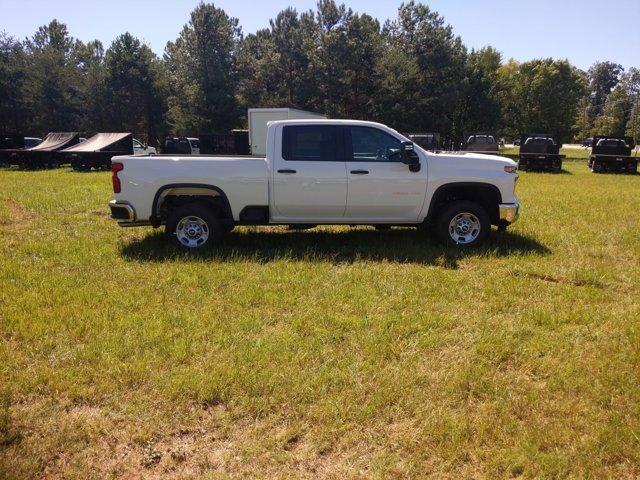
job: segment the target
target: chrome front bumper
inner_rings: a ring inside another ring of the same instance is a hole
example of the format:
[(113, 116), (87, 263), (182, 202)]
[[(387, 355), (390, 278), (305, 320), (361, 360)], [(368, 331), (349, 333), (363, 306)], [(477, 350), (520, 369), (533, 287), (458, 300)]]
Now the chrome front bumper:
[(515, 222), (518, 219), (520, 211), (520, 204), (517, 202), (513, 203), (509, 203), (499, 204), (499, 218), (502, 223), (510, 224)]

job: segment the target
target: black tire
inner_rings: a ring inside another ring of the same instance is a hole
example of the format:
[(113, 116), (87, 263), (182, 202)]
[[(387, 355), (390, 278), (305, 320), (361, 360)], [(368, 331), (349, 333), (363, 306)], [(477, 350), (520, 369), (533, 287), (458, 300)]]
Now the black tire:
[[(439, 214), (436, 223), (436, 232), (440, 241), (445, 245), (450, 247), (469, 248), (473, 248), (482, 244), (487, 237), (491, 228), (491, 222), (488, 214), (484, 208), (479, 204), (471, 201), (456, 201), (445, 207)], [(455, 240), (456, 233), (455, 226), (450, 233), (450, 227), (455, 218), (461, 216), (460, 221), (464, 221), (459, 228), (470, 228), (466, 236), (460, 235)], [(466, 225), (468, 222), (470, 226)]]
[(219, 222), (220, 226), (220, 229), (222, 234), (226, 234), (231, 233), (234, 229), (235, 228), (235, 224), (231, 221), (221, 221)]
[(218, 220), (213, 210), (204, 205), (197, 203), (192, 203), (175, 208), (170, 213), (167, 219), (165, 227), (165, 233), (170, 243), (182, 249), (191, 251), (198, 250), (202, 250), (209, 247), (218, 241), (222, 233), (222, 229)]

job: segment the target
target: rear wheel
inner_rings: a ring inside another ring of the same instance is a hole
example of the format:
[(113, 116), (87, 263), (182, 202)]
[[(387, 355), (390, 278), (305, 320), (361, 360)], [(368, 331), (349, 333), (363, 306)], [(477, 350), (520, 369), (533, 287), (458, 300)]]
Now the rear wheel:
[(472, 248), (480, 245), (486, 238), (491, 228), (491, 224), (489, 216), (484, 208), (480, 205), (474, 202), (466, 201), (457, 201), (445, 207), (439, 215), (436, 225), (436, 231), (441, 242), (448, 246), (456, 246), (466, 248)]
[(218, 240), (222, 232), (220, 225), (213, 211), (205, 206), (200, 204), (188, 204), (172, 210), (167, 219), (165, 230), (167, 236), (171, 243), (183, 249), (190, 250), (203, 249), (210, 246)]

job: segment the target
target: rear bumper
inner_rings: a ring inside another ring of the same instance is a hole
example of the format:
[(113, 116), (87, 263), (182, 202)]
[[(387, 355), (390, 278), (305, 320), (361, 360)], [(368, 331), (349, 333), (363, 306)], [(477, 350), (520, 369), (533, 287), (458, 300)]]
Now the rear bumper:
[(501, 224), (511, 224), (515, 222), (519, 218), (520, 210), (520, 205), (518, 201), (514, 203), (503, 203), (499, 204), (499, 218)]
[(136, 213), (134, 208), (129, 203), (115, 200), (111, 200), (109, 203), (109, 206), (111, 214), (111, 218), (117, 220), (119, 224), (127, 223), (127, 224), (136, 222)]

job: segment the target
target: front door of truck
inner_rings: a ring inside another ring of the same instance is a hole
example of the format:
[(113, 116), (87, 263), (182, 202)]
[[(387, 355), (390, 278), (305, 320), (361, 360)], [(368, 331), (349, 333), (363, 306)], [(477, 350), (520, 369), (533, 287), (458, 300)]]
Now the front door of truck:
[(427, 169), (423, 160), (419, 172), (412, 172), (401, 160), (401, 141), (390, 134), (376, 127), (362, 126), (351, 126), (345, 128), (345, 140), (347, 161), (348, 195), (345, 217), (355, 223), (370, 222), (399, 222), (404, 223), (417, 221), (425, 199), (427, 183)]
[(274, 212), (271, 218), (276, 221), (325, 222), (342, 219), (346, 207), (347, 189), (346, 169), (342, 144), (340, 127), (333, 125), (299, 125), (283, 125), (281, 135), (275, 135), (283, 140), (275, 145), (273, 168), (273, 200)]

